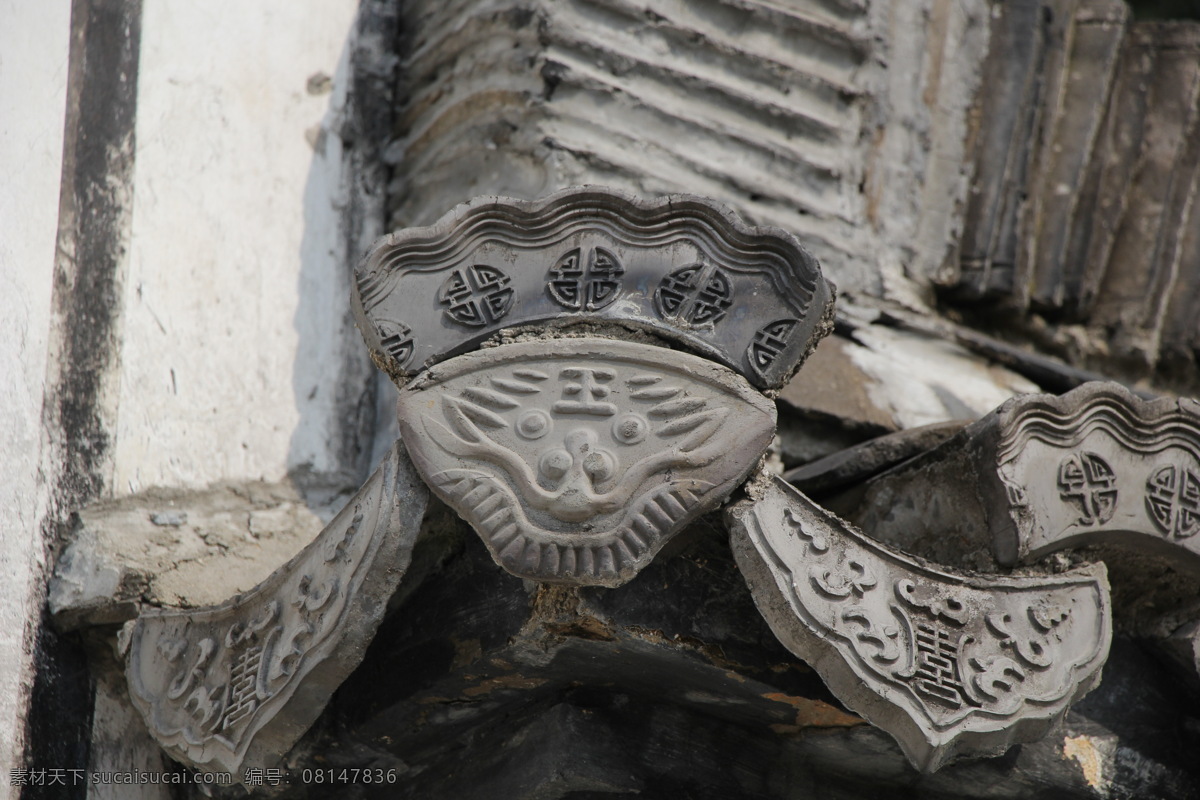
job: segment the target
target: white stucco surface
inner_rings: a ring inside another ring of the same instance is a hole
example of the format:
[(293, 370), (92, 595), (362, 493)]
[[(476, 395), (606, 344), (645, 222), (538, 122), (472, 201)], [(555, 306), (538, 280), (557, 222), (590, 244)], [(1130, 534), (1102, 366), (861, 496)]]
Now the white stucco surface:
[(179, 1), (145, 3), (142, 30), (130, 260), (126, 291), (113, 493), (120, 496), (152, 486), (200, 487), (217, 480), (282, 479), (290, 466), (309, 464), (317, 472), (334, 468), (328, 442), (340, 352), (334, 331), (350, 294), (337, 265), (343, 258), (339, 229), (341, 170), (340, 138), (316, 135), (320, 125), (336, 126), (341, 95), (308, 87), (311, 75), (335, 75), (358, 6), (354, 0), (309, 0), (247, 4), (228, 0), (200, 3)]
[(892, 417), (899, 428), (911, 428), (953, 420), (973, 420), (989, 412), (1015, 395), (1040, 391), (1039, 387), (1024, 377), (999, 366), (990, 364), (954, 343), (881, 326), (866, 326), (854, 332), (856, 344), (845, 348), (851, 360), (866, 378), (865, 389), (873, 403)]
[(38, 533), (40, 490), (38, 478), (42, 400), (56, 241), (68, 63), (70, 3), (65, 0), (32, 4), (15, 0), (0, 0), (0, 129), (0, 455), (0, 572), (5, 578), (0, 584), (0, 797), (11, 796), (8, 771), (17, 763), (23, 738), (24, 684), (29, 682), (30, 670), (23, 643), (33, 606), (41, 547)]

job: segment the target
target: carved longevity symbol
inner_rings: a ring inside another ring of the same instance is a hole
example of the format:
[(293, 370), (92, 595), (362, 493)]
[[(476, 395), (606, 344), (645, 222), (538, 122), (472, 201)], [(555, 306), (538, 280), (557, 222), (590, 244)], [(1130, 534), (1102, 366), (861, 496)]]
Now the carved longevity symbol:
[(620, 289), (620, 278), (625, 271), (614, 254), (605, 248), (596, 247), (588, 251), (585, 265), (582, 250), (577, 248), (562, 256), (548, 272), (546, 290), (552, 299), (567, 309), (574, 311), (597, 311), (611, 304), (616, 298)]
[(358, 663), (383, 613), (383, 606), (408, 565), (428, 496), (399, 443), (344, 509), (301, 554), (254, 589), (215, 608), (144, 612), (127, 635), (127, 671), (131, 698), (144, 716), (151, 735), (180, 761), (205, 769), (239, 773), (243, 766), (262, 767), (289, 749), (314, 720), (329, 696)]
[(1058, 484), (1062, 501), (1074, 503), (1082, 512), (1077, 523), (1083, 525), (1105, 524), (1111, 520), (1116, 509), (1118, 497), (1115, 474), (1109, 464), (1095, 452), (1084, 452), (1069, 454), (1060, 464), (1058, 475)]
[(455, 269), (442, 285), (438, 294), (438, 301), (445, 306), (445, 316), (455, 322), (471, 327), (481, 327), (497, 323), (507, 314), (513, 303), (514, 295), (510, 278), (498, 268), (486, 265), (473, 265), (465, 268)]
[(765, 325), (756, 332), (747, 352), (747, 358), (753, 371), (761, 378), (787, 346), (799, 321), (795, 319), (780, 319)]
[(954, 708), (960, 708), (965, 703), (972, 704), (963, 686), (960, 663), (963, 644), (971, 639), (936, 622), (920, 622), (915, 625), (914, 637), (915, 655), (912, 672), (897, 676), (910, 678), (915, 689), (923, 695), (942, 702)]
[[(761, 389), (780, 389), (827, 330), (834, 288), (821, 277), (818, 261), (791, 236), (777, 229), (745, 227), (722, 205), (694, 196), (672, 196), (644, 202), (618, 191), (590, 186), (570, 189), (536, 202), (484, 196), (457, 208), (431, 226), (398, 231), (379, 241), (356, 273), (352, 305), (357, 323), (375, 359), (400, 383), (450, 356), (476, 347), (503, 327), (574, 324), (588, 317), (647, 329), (735, 370)], [(410, 329), (414, 350), (406, 365), (397, 367), (377, 324), (384, 319), (401, 321)]]
[(694, 264), (673, 271), (663, 278), (654, 296), (656, 309), (663, 318), (693, 325), (714, 324), (724, 318), (732, 302), (732, 289), (730, 280), (723, 270), (701, 264)]
[(382, 347), (397, 363), (400, 368), (404, 368), (411, 358), (414, 351), (414, 344), (410, 328), (393, 320), (381, 319), (376, 326)]
[(261, 619), (247, 623), (235, 622), (229, 629), (225, 638), (225, 650), (231, 663), (224, 712), (217, 727), (217, 731), (228, 731), (252, 714), (263, 700), (267, 699), (271, 694), (265, 678), (265, 664), (264, 653), (270, 650), (282, 631), (282, 626), (276, 625), (264, 634), (266, 629), (279, 619), (280, 607), (278, 601), (271, 601)]
[(219, 727), (224, 730), (232, 727), (252, 713), (258, 707), (257, 687), (262, 660), (262, 647), (255, 646), (243, 650), (235, 656), (230, 675), (230, 698), (227, 712)]
[(898, 598), (909, 606), (927, 612), (932, 619), (909, 624), (913, 630), (912, 669), (897, 671), (897, 677), (911, 681), (915, 691), (955, 708), (960, 708), (964, 704), (979, 705), (970, 698), (963, 685), (961, 664), (962, 648), (974, 639), (941, 623), (943, 619), (956, 626), (966, 625), (970, 617), (966, 605), (960, 600), (938, 589), (920, 588), (912, 579), (905, 578), (895, 581), (895, 591)]
[(1145, 503), (1150, 517), (1162, 532), (1177, 539), (1187, 538), (1195, 535), (1200, 528), (1200, 478), (1190, 469), (1168, 465), (1157, 470), (1147, 478)]

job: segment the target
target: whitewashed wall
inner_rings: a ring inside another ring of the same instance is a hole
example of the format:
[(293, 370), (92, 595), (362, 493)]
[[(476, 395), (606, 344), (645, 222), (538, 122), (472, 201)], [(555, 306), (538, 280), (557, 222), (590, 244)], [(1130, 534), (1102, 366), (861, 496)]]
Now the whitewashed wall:
[(339, 229), (341, 150), (336, 135), (319, 135), (323, 121), (335, 125), (345, 95), (308, 90), (310, 76), (336, 73), (358, 5), (352, 0), (295, 0), (249, 3), (224, 0), (216, 2), (153, 2), (145, 4), (139, 81), (134, 195), (112, 489), (118, 495), (154, 486), (203, 486), (217, 480), (283, 479), (289, 468), (306, 464), (319, 473), (339, 469), (329, 444), (336, 413), (332, 381), (340, 372), (342, 325), (348, 298)]
[[(348, 44), (358, 7), (356, 0), (266, 0), (259, 2), (161, 0), (145, 3), (142, 18), (131, 214), (122, 272), (117, 354), (104, 381), (114, 390), (102, 398), (108, 439), (102, 496), (121, 496), (153, 486), (201, 487), (217, 481), (280, 480), (296, 470), (345, 475), (345, 394), (333, 391), (362, 347), (348, 314), (347, 179), (338, 132), (345, 106)], [(72, 21), (70, 2), (0, 0), (0, 455), (0, 646), (0, 798), (17, 795), (7, 776), (21, 761), (37, 626), (44, 597), (46, 533), (71, 509), (56, 508), (51, 496), (64, 444), (43, 426), (43, 402), (54, 390), (55, 366), (47, 356), (64, 331), (54, 329), (54, 285)]]
[(38, 470), (42, 404), (57, 228), (68, 63), (70, 2), (60, 0), (32, 3), (20, 0), (0, 1), (0, 311), (0, 573), (4, 578), (0, 583), (0, 797), (9, 797), (8, 772), (20, 756), (23, 711), (31, 675), (26, 649), (31, 621), (36, 620), (42, 549), (38, 524), (42, 498)]

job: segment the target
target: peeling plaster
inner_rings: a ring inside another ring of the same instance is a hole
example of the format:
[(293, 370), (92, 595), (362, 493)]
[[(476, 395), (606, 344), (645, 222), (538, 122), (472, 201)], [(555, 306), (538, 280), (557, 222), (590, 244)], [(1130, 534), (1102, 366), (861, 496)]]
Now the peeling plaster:
[(1099, 742), (1093, 737), (1085, 735), (1073, 737), (1065, 737), (1063, 745), (1063, 759), (1073, 759), (1078, 762), (1084, 778), (1089, 785), (1103, 796), (1107, 796), (1107, 784), (1104, 778), (1104, 754), (1101, 749), (1111, 749), (1111, 744)]

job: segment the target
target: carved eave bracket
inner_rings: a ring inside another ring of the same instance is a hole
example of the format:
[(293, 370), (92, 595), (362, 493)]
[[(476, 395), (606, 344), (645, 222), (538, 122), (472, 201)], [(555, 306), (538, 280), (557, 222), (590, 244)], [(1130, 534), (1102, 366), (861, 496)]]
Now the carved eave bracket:
[(956, 573), (936, 568), (883, 546), (821, 508), (781, 479), (754, 488), (755, 500), (740, 502), (726, 512), (735, 556), (761, 612), (782, 643), (816, 670), (841, 702), (893, 736), (912, 763), (927, 773), (958, 757), (997, 755), (1016, 743), (1039, 739), (1065, 714), (1071, 704), (1096, 685), (1111, 642), (1109, 595), (1104, 565), (1097, 564), (1058, 575), (1038, 577), (1001, 577)]
[(1116, 383), (1088, 383), (1064, 395), (1027, 395), (1012, 399), (941, 446), (869, 481), (860, 503), (851, 512), (855, 521), (877, 538), (952, 561), (963, 560), (980, 548), (990, 549), (1000, 566), (1030, 563), (1061, 548), (1116, 545), (1162, 559), (1172, 566), (1200, 575), (1200, 404), (1188, 399), (1141, 400)]
[(131, 697), (156, 741), (177, 760), (205, 771), (228, 771), (239, 777), (246, 768), (274, 766), (321, 713), (330, 696), (361, 660), (383, 616), (387, 602), (408, 567), (429, 495), (399, 443), (338, 516), (299, 554), (255, 588), (219, 606), (189, 610), (146, 610), (123, 629), (121, 639)]
[(504, 345), (453, 359), (433, 367), (402, 391), (398, 407), (401, 430), (419, 470), (434, 492), (474, 527), (499, 565), (515, 575), (540, 581), (615, 586), (632, 578), (676, 532), (700, 515), (717, 507), (757, 464), (775, 432), (776, 407), (736, 373), (704, 359), (651, 346), (595, 337)]
[(742, 373), (759, 389), (779, 389), (832, 325), (834, 287), (822, 277), (817, 260), (790, 234), (776, 228), (747, 226), (720, 203), (692, 195), (675, 195), (647, 201), (610, 188), (587, 186), (564, 190), (538, 201), (482, 196), (457, 207), (433, 225), (399, 231), (378, 241), (358, 271), (352, 300), (358, 324), (376, 362), (399, 383), (439, 360), (470, 350), (504, 328), (604, 323), (644, 329)]
[[(535, 201), (481, 196), (458, 207), (431, 226), (399, 231), (378, 241), (356, 274), (352, 306), (373, 358), (402, 388), (399, 413), (401, 432), (429, 486), (475, 528), (500, 566), (523, 579), (616, 587), (632, 578), (680, 528), (724, 501), (764, 455), (775, 428), (775, 408), (763, 392), (781, 388), (832, 325), (834, 288), (795, 237), (779, 229), (748, 227), (720, 203), (686, 194), (645, 201), (613, 189), (584, 185)], [(642, 344), (619, 339), (634, 330)]]

